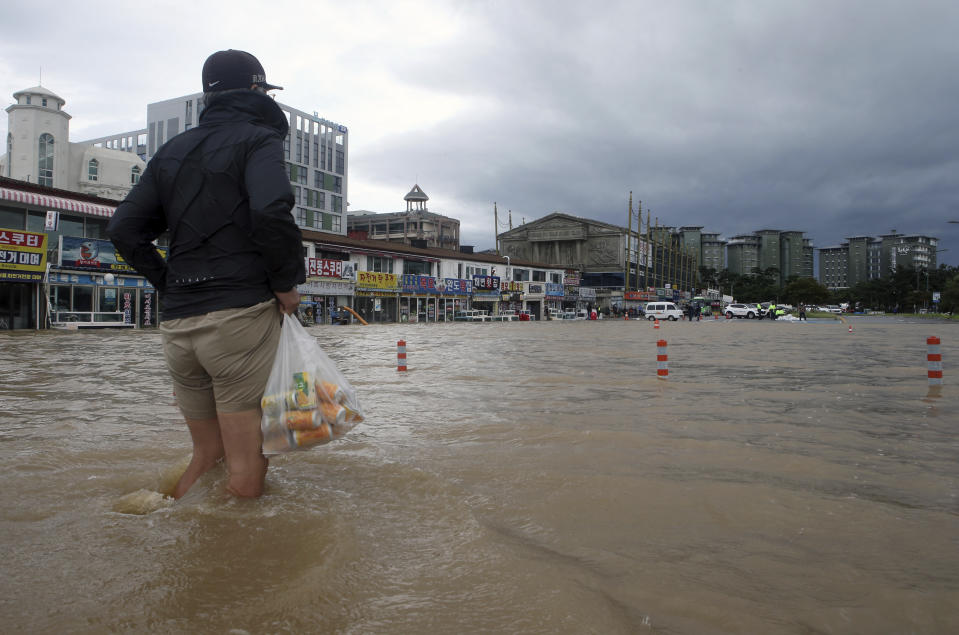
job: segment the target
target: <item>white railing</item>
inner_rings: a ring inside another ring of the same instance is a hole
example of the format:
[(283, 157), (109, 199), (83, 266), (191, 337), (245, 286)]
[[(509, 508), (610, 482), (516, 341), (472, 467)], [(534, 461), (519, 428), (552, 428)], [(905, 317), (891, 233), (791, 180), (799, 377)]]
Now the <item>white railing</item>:
[(124, 312), (89, 312), (67, 311), (57, 311), (52, 316), (51, 325), (58, 328), (93, 328), (116, 327), (135, 327), (133, 323), (124, 323)]

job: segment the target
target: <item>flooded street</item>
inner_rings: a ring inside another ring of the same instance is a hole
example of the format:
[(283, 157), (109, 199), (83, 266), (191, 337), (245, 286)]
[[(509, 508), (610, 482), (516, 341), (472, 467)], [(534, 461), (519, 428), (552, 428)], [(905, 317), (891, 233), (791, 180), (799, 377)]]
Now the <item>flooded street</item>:
[[(852, 334), (838, 321), (787, 323), (725, 320), (652, 324), (622, 321), (314, 327), (310, 331), (357, 389), (368, 419), (342, 440), (304, 452), (273, 457), (264, 498), (240, 502), (225, 496), (223, 469), (210, 472), (176, 505), (160, 499), (190, 451), (189, 435), (174, 405), (156, 331), (0, 333), (0, 466), (4, 485), (0, 498), (4, 558), (0, 564), (0, 611), (6, 632), (660, 633), (956, 633), (959, 621), (959, 324), (854, 318)], [(939, 395), (927, 393), (926, 337), (941, 337), (945, 382)], [(656, 340), (668, 340), (669, 380), (656, 379)], [(396, 343), (407, 340), (409, 372), (396, 372)]]

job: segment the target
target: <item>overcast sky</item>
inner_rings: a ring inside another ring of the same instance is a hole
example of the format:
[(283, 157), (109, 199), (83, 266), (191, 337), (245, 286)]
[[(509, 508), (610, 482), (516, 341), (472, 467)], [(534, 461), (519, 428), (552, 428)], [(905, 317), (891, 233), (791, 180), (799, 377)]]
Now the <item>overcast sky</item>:
[(0, 11), (0, 92), (9, 105), (16, 90), (41, 84), (66, 99), (74, 141), (145, 127), (146, 104), (199, 91), (201, 63), (212, 51), (235, 47), (253, 52), (265, 66), (269, 81), (285, 86), (277, 100), (349, 127), (349, 209), (388, 212), (406, 209), (402, 198), (416, 182), (430, 195), (430, 210), (460, 219), (464, 244), (493, 247), (493, 202), (504, 225), (511, 209), (514, 226), (558, 211), (626, 226), (629, 191), (664, 226), (698, 225), (727, 237), (766, 228), (804, 231), (817, 247), (837, 245), (847, 236), (899, 232), (940, 237), (940, 262), (959, 263), (959, 212), (959, 2), (859, 0), (606, 1), (334, 2), (72, 2), (51, 10), (49, 3), (7, 0)]

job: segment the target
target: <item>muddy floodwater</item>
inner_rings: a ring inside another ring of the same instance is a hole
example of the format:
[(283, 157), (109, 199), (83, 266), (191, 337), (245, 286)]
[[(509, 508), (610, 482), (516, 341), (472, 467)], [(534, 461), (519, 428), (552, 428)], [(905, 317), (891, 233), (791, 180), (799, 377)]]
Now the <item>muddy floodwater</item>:
[[(174, 405), (156, 331), (18, 332), (0, 335), (0, 616), (3, 632), (16, 633), (688, 633), (959, 633), (959, 323), (854, 318), (847, 322), (770, 323), (743, 320), (663, 323), (624, 321), (313, 327), (310, 331), (356, 387), (369, 419), (340, 442), (272, 458), (265, 497), (252, 502), (229, 499), (222, 468), (212, 471), (176, 504), (162, 497), (190, 452), (189, 436)], [(945, 383), (938, 392), (927, 386), (926, 337), (941, 337)], [(669, 378), (656, 377), (658, 339), (667, 340)], [(396, 371), (396, 343), (406, 339), (409, 372)]]

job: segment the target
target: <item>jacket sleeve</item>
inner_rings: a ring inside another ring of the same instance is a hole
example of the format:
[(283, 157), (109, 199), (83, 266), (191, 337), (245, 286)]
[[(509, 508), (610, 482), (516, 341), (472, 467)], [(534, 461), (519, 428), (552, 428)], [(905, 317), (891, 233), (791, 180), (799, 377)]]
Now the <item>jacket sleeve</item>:
[(271, 288), (274, 292), (288, 291), (306, 280), (301, 231), (295, 223), (291, 213), (294, 203), (293, 193), (283, 160), (282, 140), (276, 135), (271, 135), (261, 140), (252, 149), (248, 157), (245, 172), (245, 181), (249, 200), (252, 234), (252, 238), (264, 259)]
[(167, 222), (158, 196), (153, 171), (148, 163), (138, 183), (118, 207), (109, 222), (107, 228), (107, 234), (124, 260), (160, 291), (164, 291), (167, 266), (165, 261), (152, 242), (167, 229)]

